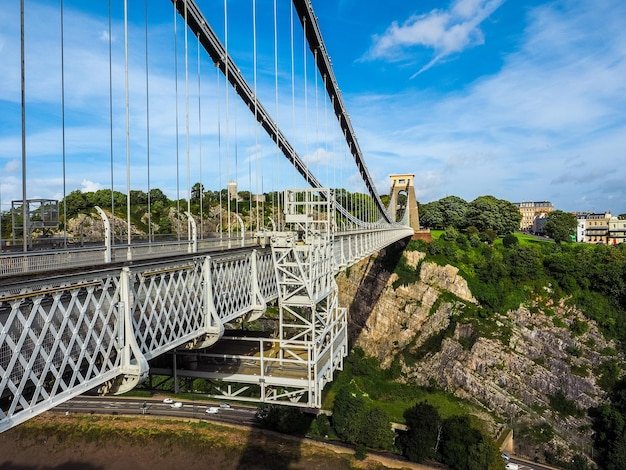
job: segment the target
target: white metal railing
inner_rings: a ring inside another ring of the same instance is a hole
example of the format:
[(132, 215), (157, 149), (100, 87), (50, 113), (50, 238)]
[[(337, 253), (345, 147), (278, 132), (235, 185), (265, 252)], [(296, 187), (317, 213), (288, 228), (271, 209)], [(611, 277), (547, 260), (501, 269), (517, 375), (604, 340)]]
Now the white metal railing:
[[(31, 251), (33, 252), (7, 253), (0, 254), (0, 277), (22, 274), (50, 271), (83, 266), (97, 265), (107, 263), (107, 247), (102, 246), (98, 247)], [(128, 245), (113, 245), (111, 249), (110, 262), (117, 262), (131, 260), (147, 259), (152, 257), (180, 255), (192, 252), (193, 241), (184, 240), (182, 241), (151, 242)], [(231, 237), (213, 238), (197, 241), (197, 252), (212, 251), (221, 251), (235, 248), (259, 246), (259, 241), (255, 236), (240, 237)]]

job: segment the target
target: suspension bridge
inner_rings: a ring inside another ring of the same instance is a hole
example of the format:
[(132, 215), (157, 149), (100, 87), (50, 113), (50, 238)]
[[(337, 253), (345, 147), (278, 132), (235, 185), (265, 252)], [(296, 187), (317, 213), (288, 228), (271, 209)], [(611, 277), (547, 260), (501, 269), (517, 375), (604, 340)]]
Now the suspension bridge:
[[(130, 12), (127, 1), (109, 1), (96, 21), (102, 33), (98, 46), (80, 43), (79, 29), (92, 27), (80, 9), (23, 2), (13, 11), (18, 55), (7, 56), (20, 71), (6, 87), (14, 92), (12, 104), (17, 140), (21, 140), (21, 191), (2, 215), (11, 218), (11, 234), (3, 233), (3, 252), (0, 256), (0, 433), (87, 391), (123, 394), (153, 375), (209, 379), (216, 385), (212, 395), (256, 402), (320, 407), (323, 388), (342, 367), (347, 350), (347, 310), (339, 305), (335, 276), (345, 268), (414, 233), (419, 224), (411, 174), (393, 175), (389, 196), (381, 198), (370, 176), (335, 77), (310, 0), (287, 2), (256, 0), (234, 7), (226, 1), (221, 5), (184, 0), (148, 2)], [(74, 191), (79, 177), (96, 179), (111, 187), (111, 204), (90, 207), (88, 223), (96, 227), (97, 240), (78, 246), (68, 230), (68, 189)], [(170, 234), (164, 235), (152, 217), (154, 188), (163, 188), (175, 195)], [(145, 189), (147, 209), (142, 220), (147, 229), (139, 231), (132, 196), (137, 187)], [(55, 174), (59, 190), (46, 195), (37, 178), (39, 170)], [(239, 326), (266, 317), (273, 326), (270, 334), (253, 333)], [(206, 187), (218, 188), (218, 200), (202, 204)], [(104, 131), (85, 138), (92, 121), (103, 125)], [(54, 135), (50, 157), (38, 142)], [(353, 194), (337, 189), (356, 179), (359, 183)], [(57, 98), (47, 106), (42, 95), (55, 88)], [(39, 246), (46, 233), (55, 241), (54, 248)], [(89, 111), (79, 112), (79, 100), (93, 101)], [(57, 18), (54, 30), (37, 24), (43, 11), (47, 27)], [(248, 193), (244, 200), (236, 186)], [(51, 194), (61, 194), (61, 205)], [(53, 120), (52, 129), (40, 129)]]

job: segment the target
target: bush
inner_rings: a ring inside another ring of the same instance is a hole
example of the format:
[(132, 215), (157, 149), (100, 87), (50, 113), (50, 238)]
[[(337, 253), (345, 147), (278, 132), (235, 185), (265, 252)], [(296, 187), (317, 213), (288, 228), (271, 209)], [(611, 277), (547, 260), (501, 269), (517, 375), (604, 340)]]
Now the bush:
[(503, 237), (503, 242), (502, 240), (503, 246), (506, 248), (510, 248), (519, 245), (519, 240), (514, 234), (510, 233)]
[(566, 398), (562, 392), (558, 392), (553, 395), (548, 395), (550, 406), (553, 410), (565, 416), (583, 417), (585, 412), (576, 406), (575, 402)]

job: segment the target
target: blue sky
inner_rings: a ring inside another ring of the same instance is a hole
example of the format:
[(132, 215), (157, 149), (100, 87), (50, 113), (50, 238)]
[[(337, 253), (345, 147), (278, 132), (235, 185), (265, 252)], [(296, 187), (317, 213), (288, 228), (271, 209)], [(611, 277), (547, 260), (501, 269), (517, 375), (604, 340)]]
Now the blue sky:
[[(312, 1), (345, 103), (369, 169), (381, 193), (387, 192), (390, 173), (415, 173), (417, 200), (426, 203), (452, 194), (470, 201), (486, 193), (510, 201), (550, 200), (559, 210), (626, 213), (626, 3), (620, 0), (572, 1), (455, 0)], [(150, 186), (164, 189), (170, 197), (187, 195), (187, 182), (200, 180), (211, 190), (231, 179), (253, 192), (273, 190), (288, 183), (300, 184), (267, 139), (250, 123), (250, 115), (225, 88), (213, 65), (202, 58), (198, 80), (195, 41), (190, 35), (188, 103), (185, 99), (184, 40), (182, 21), (177, 20), (178, 76), (174, 75), (173, 12), (170, 1), (149, 2), (149, 101), (145, 95), (145, 3), (131, 0), (129, 32), (130, 42), (131, 189), (146, 189), (149, 147)], [(66, 192), (111, 187), (126, 192), (125, 114), (122, 0), (112, 1), (113, 132), (109, 118), (108, 2), (64, 1), (64, 45)], [(304, 59), (301, 27), (296, 23), (293, 42), (295, 87), (292, 95), (289, 2), (278, 0), (279, 92), (275, 90), (272, 1), (257, 0), (257, 92), (262, 102), (325, 184), (362, 190), (322, 96), (320, 77), (316, 82), (311, 58)], [(28, 197), (63, 197), (59, 1), (26, 0)], [(9, 208), (11, 199), (21, 199), (21, 165), (19, 87), (19, 1), (0, 10), (0, 190), (2, 210)], [(251, 85), (254, 81), (251, 0), (228, 1), (228, 48)], [(201, 0), (197, 3), (224, 42), (224, 1)], [(175, 108), (178, 103), (178, 147), (176, 148)]]

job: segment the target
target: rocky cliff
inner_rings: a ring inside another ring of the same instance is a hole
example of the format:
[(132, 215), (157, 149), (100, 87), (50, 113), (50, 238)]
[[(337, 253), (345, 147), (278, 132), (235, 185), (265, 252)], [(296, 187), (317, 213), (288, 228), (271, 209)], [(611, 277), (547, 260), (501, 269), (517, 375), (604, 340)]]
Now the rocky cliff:
[(416, 271), (416, 281), (405, 284), (386, 268), (398, 260), (399, 253), (383, 253), (379, 258), (364, 261), (338, 276), (341, 303), (349, 306), (352, 344), (360, 346), (369, 355), (379, 359), (383, 367), (399, 366), (401, 373), (398, 380), (423, 386), (434, 385), (486, 408), (499, 420), (516, 431), (516, 452), (541, 459), (546, 451), (562, 455), (571, 451), (588, 452), (591, 445), (590, 422), (584, 411), (602, 402), (606, 394), (598, 385), (597, 367), (608, 360), (617, 358), (614, 345), (607, 341), (592, 322), (563, 302), (555, 305), (539, 298), (531, 304), (481, 320), (478, 307), (465, 281), (454, 266), (440, 266), (423, 260), (425, 254), (415, 251), (404, 253), (407, 265)]

